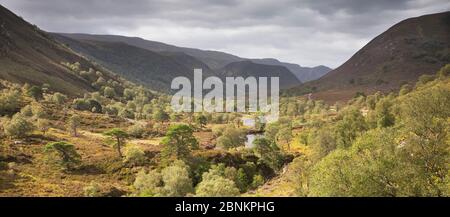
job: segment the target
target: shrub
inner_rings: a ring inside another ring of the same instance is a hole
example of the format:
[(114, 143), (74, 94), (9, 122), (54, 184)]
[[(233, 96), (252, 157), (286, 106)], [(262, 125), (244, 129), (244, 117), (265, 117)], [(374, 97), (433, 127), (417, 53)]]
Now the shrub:
[(19, 111), (22, 105), (23, 101), (23, 97), (18, 90), (3, 90), (0, 94), (0, 116), (5, 115), (11, 115)]
[(145, 131), (145, 127), (141, 123), (137, 123), (133, 125), (128, 128), (128, 131), (127, 131), (130, 136), (137, 138), (142, 138)]
[(39, 100), (43, 98), (43, 91), (41, 87), (35, 86), (33, 86), (27, 90), (27, 93), (28, 95), (36, 100)]
[(75, 99), (72, 104), (72, 108), (77, 110), (86, 111), (91, 111), (91, 107), (90, 103), (87, 100), (79, 98), (77, 99)]
[(124, 158), (123, 160), (124, 162), (134, 166), (139, 166), (145, 164), (146, 160), (145, 154), (143, 150), (137, 146), (133, 145), (130, 145), (126, 147), (124, 153)]
[(24, 138), (26, 137), (33, 131), (34, 127), (32, 123), (25, 118), (22, 114), (18, 113), (12, 117), (12, 119), (5, 124), (4, 129), (6, 135), (15, 138)]
[(244, 144), (246, 140), (246, 136), (244, 131), (240, 129), (232, 127), (227, 127), (223, 133), (217, 140), (217, 145), (225, 149), (235, 148), (244, 145)]
[(120, 110), (119, 106), (115, 105), (106, 105), (104, 111), (107, 114), (111, 116), (117, 116), (119, 114), (119, 110)]
[(168, 120), (169, 120), (170, 117), (169, 116), (164, 110), (160, 109), (159, 109), (155, 111), (152, 116), (155, 121), (164, 122)]
[(84, 194), (87, 197), (100, 197), (102, 196), (101, 192), (101, 188), (99, 184), (94, 182), (92, 182), (87, 186), (83, 188)]
[(105, 97), (110, 98), (114, 98), (116, 95), (116, 93), (114, 89), (110, 87), (105, 87), (103, 91)]
[(252, 189), (255, 189), (260, 186), (264, 184), (264, 177), (258, 174), (254, 176), (253, 179), (252, 183), (251, 184)]
[(238, 196), (240, 193), (239, 189), (238, 189), (233, 181), (229, 179), (227, 179), (221, 176), (214, 176), (212, 177), (204, 180), (198, 184), (196, 191), (196, 196), (205, 197), (229, 197)]
[(162, 189), (163, 185), (162, 178), (161, 174), (155, 170), (150, 171), (147, 173), (143, 170), (141, 170), (136, 176), (135, 180), (133, 184), (134, 190), (135, 195), (140, 196), (163, 196), (162, 193)]
[(164, 192), (165, 196), (178, 196), (176, 197), (184, 196), (188, 193), (193, 192), (192, 180), (189, 177), (189, 169), (187, 165), (182, 161), (175, 161), (172, 165), (165, 168), (161, 172), (164, 185)]
[(217, 125), (219, 126), (213, 126), (212, 128), (212, 132), (215, 138), (216, 138), (220, 137), (223, 133), (226, 127), (222, 125)]
[(44, 151), (47, 155), (47, 160), (54, 163), (58, 164), (62, 169), (67, 170), (71, 170), (75, 168), (81, 161), (81, 157), (76, 151), (74, 145), (63, 142), (51, 142), (53, 143), (49, 143), (44, 147)]
[(184, 196), (189, 193), (193, 192), (192, 182), (189, 176), (189, 168), (184, 162), (180, 161), (175, 161), (173, 164), (163, 169), (160, 173), (155, 170), (150, 171), (149, 173), (145, 173), (144, 171), (140, 171), (137, 175), (133, 185), (135, 189), (135, 194), (139, 196)]

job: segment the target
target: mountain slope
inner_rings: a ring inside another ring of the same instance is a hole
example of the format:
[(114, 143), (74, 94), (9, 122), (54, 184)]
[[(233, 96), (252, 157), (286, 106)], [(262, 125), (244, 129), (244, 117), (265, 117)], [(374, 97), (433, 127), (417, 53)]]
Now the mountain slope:
[(284, 89), (287, 88), (292, 87), (299, 84), (300, 82), (295, 75), (290, 72), (286, 67), (273, 65), (268, 65), (258, 64), (248, 60), (246, 61), (234, 62), (227, 65), (220, 70), (221, 77), (230, 76), (236, 77), (241, 76), (245, 78), (251, 76), (256, 77), (279, 77), (280, 88)]
[(71, 50), (55, 41), (44, 32), (32, 25), (28, 23), (7, 9), (0, 5), (0, 79), (8, 80), (17, 83), (26, 83), (38, 85), (49, 84), (51, 89), (71, 95), (81, 95), (83, 92), (96, 90), (91, 83), (67, 69), (61, 62), (80, 62), (83, 66), (96, 68), (84, 58), (71, 51)]
[(59, 41), (67, 45), (78, 52), (99, 63), (114, 72), (130, 80), (144, 85), (155, 90), (162, 90), (169, 93), (172, 79), (179, 76), (184, 76), (192, 79), (193, 75), (193, 69), (199, 67), (204, 68), (204, 76), (212, 75), (208, 66), (190, 56), (183, 53), (158, 53), (126, 44), (122, 42), (112, 42), (89, 40), (76, 40), (56, 34), (52, 35)]
[(114, 35), (103, 35), (83, 34), (75, 33), (71, 34), (67, 33), (55, 33), (66, 37), (78, 40), (90, 40), (110, 42), (123, 42), (128, 44), (134, 46), (156, 52), (171, 52), (184, 53), (193, 57), (203, 62), (213, 70), (218, 70), (233, 62), (238, 62), (248, 60), (259, 64), (283, 66), (287, 68), (298, 77), (299, 80), (304, 81), (308, 81), (316, 79), (322, 76), (332, 69), (322, 66), (308, 68), (310, 67), (300, 67), (299, 65), (295, 64), (281, 62), (275, 59), (251, 59), (243, 58), (230, 54), (222, 52), (179, 47), (162, 43), (160, 42), (151, 41), (136, 37), (130, 37)]
[(215, 51), (203, 50), (191, 48), (179, 47), (159, 42), (147, 40), (137, 37), (131, 37), (112, 35), (103, 35), (81, 34), (75, 33), (71, 34), (67, 33), (56, 33), (60, 35), (78, 40), (104, 41), (105, 42), (121, 42), (137, 47), (145, 49), (156, 52), (175, 52), (179, 53), (181, 52), (191, 56), (195, 57), (203, 62), (213, 69), (217, 69), (222, 67), (232, 62), (238, 61), (242, 61), (242, 58), (229, 54), (223, 52)]
[(430, 74), (436, 71), (450, 61), (450, 12), (446, 12), (407, 19), (395, 25), (374, 39), (361, 49), (342, 65), (318, 80), (306, 83), (288, 91), (294, 94), (304, 94), (312, 91), (314, 96), (318, 98), (334, 100), (344, 100), (353, 97), (356, 91), (363, 91), (369, 93), (377, 91), (387, 91), (399, 88), (399, 86), (405, 83), (413, 83), (420, 76), (424, 74)]
[(104, 41), (100, 41), (84, 39), (75, 39), (67, 37), (61, 34), (52, 34), (56, 39), (97, 62), (131, 80), (151, 87), (166, 90), (170, 90), (170, 86), (172, 79), (178, 76), (185, 76), (192, 79), (193, 72), (193, 68), (203, 68), (203, 76), (210, 76), (215, 75), (223, 78), (225, 75), (232, 76), (241, 76), (245, 77), (252, 76), (266, 76), (264, 77), (276, 76), (280, 76), (280, 88), (288, 88), (300, 84), (300, 82), (293, 74), (293, 73), (283, 66), (258, 64), (248, 61), (231, 62), (220, 69), (213, 70), (207, 65), (196, 58), (181, 52), (166, 51), (156, 52), (130, 45), (124, 42)]

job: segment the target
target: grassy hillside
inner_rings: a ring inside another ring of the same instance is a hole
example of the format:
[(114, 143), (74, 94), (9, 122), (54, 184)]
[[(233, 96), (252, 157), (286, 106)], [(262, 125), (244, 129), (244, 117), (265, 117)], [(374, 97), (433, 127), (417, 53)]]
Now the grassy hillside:
[[(81, 95), (86, 92), (97, 90), (92, 86), (90, 82), (74, 73), (61, 63), (66, 62), (78, 62), (96, 70), (101, 68), (94, 65), (85, 59), (59, 43), (55, 41), (44, 32), (20, 18), (2, 6), (0, 6), (0, 21), (1, 25), (0, 30), (0, 78), (14, 82), (21, 83), (26, 83), (38, 85), (47, 84), (53, 89), (71, 95)], [(107, 74), (104, 75), (113, 78)]]

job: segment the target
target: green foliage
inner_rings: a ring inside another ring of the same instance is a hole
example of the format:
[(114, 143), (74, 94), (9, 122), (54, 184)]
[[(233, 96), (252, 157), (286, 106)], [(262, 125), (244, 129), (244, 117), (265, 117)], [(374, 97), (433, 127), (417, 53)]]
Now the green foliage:
[(192, 182), (189, 176), (189, 167), (182, 161), (175, 161), (172, 165), (165, 168), (161, 172), (164, 185), (164, 192), (165, 196), (173, 196), (171, 197), (178, 196), (176, 197), (184, 196), (188, 193), (193, 192)]
[(79, 127), (81, 123), (81, 119), (79, 115), (73, 114), (69, 119), (67, 123), (67, 127), (74, 137), (78, 136), (78, 127)]
[(135, 92), (134, 94), (133, 90), (126, 88), (125, 88), (123, 93), (123, 97), (127, 100), (132, 100), (135, 96)]
[(437, 74), (439, 78), (443, 79), (449, 76), (450, 76), (450, 64), (447, 64), (439, 70)]
[(272, 169), (277, 172), (283, 165), (284, 161), (284, 156), (283, 154), (276, 144), (264, 138), (258, 138), (254, 140), (255, 148), (254, 146), (253, 150), (255, 154), (259, 159), (259, 163), (260, 162), (267, 165)]
[(427, 74), (420, 76), (417, 83), (416, 82), (416, 86), (422, 86), (429, 82), (434, 80), (436, 78), (432, 75), (425, 75)]
[(399, 117), (394, 126), (389, 128), (380, 128), (369, 131), (359, 136), (348, 149), (339, 149), (326, 156), (314, 166), (311, 173), (309, 195), (314, 196), (448, 196), (449, 176), (448, 171), (449, 147), (450, 87), (447, 83), (432, 83), (425, 88), (414, 91), (397, 99), (399, 110)]
[(6, 135), (15, 138), (24, 138), (28, 136), (33, 131), (34, 127), (35, 126), (20, 113), (18, 113), (13, 116), (11, 120), (4, 124), (4, 130)]
[(133, 186), (135, 190), (135, 194), (138, 196), (162, 196), (162, 191), (163, 183), (161, 174), (158, 171), (154, 170), (150, 171), (147, 173), (143, 170), (141, 170), (136, 176)]
[(129, 127), (127, 131), (130, 136), (137, 138), (142, 138), (145, 132), (145, 128), (142, 123), (135, 123), (135, 124)]
[(279, 131), (280, 127), (279, 123), (277, 122), (273, 123), (271, 123), (266, 126), (264, 135), (266, 139), (270, 140), (275, 142), (277, 139), (277, 135)]
[(237, 196), (240, 194), (240, 190), (236, 186), (232, 179), (225, 178), (225, 169), (223, 164), (221, 165), (217, 165), (212, 167), (209, 171), (204, 173), (202, 177), (202, 181), (197, 185), (196, 190), (196, 196), (207, 197), (227, 197)]
[(290, 126), (285, 126), (281, 127), (276, 135), (277, 139), (278, 137), (278, 141), (284, 142), (283, 143), (288, 145), (288, 150), (290, 150), (290, 143), (292, 139), (292, 127)]
[(63, 105), (67, 99), (67, 98), (68, 97), (63, 94), (57, 92), (52, 95), (50, 99), (51, 101), (52, 102), (59, 105)]
[(180, 197), (193, 192), (193, 188), (191, 179), (189, 177), (189, 168), (184, 162), (180, 161), (175, 161), (173, 164), (165, 168), (160, 172), (153, 170), (148, 173), (143, 172), (145, 171), (140, 171), (137, 175), (133, 185), (135, 189), (135, 194), (139, 196), (175, 196)]
[(226, 126), (220, 125), (212, 127), (212, 132), (214, 137), (217, 138), (221, 136), (225, 130), (226, 128)]
[(18, 91), (16, 90), (12, 90), (6, 89), (1, 91), (0, 96), (0, 116), (5, 115), (12, 115), (19, 111), (21, 109), (23, 102), (23, 98), (22, 94)]
[(97, 101), (93, 99), (84, 99), (78, 98), (73, 101), (72, 106), (73, 109), (84, 111), (90, 111), (96, 113), (102, 113), (102, 108), (101, 104)]
[(125, 143), (125, 139), (128, 138), (128, 134), (124, 131), (120, 129), (116, 128), (114, 128), (105, 132), (104, 135), (108, 136), (110, 138), (115, 140), (115, 144), (114, 146), (116, 147), (119, 157), (123, 157), (121, 150), (121, 148), (124, 144)]
[(87, 197), (100, 197), (102, 196), (101, 192), (101, 188), (99, 184), (94, 182), (92, 182), (87, 186), (83, 188), (84, 194)]
[(334, 136), (332, 127), (328, 126), (321, 128), (316, 132), (314, 139), (314, 143), (313, 147), (314, 153), (314, 158), (316, 159), (320, 159), (324, 157), (334, 150), (335, 150), (337, 146), (335, 137)]
[(246, 135), (244, 130), (237, 128), (229, 126), (224, 130), (224, 131), (221, 136), (217, 138), (217, 146), (225, 149), (229, 149), (238, 147), (244, 145), (246, 140)]
[(33, 86), (27, 90), (27, 93), (28, 95), (36, 100), (40, 100), (43, 99), (43, 91), (41, 87), (35, 86)]
[(51, 142), (53, 143), (49, 143), (44, 147), (44, 151), (47, 155), (47, 159), (51, 162), (55, 163), (62, 167), (62, 169), (67, 170), (71, 170), (75, 168), (81, 161), (81, 157), (76, 151), (74, 146), (65, 142)]
[(412, 89), (410, 85), (406, 84), (404, 85), (402, 85), (400, 91), (399, 90), (399, 95), (405, 95), (410, 92), (411, 92)]
[(135, 114), (132, 110), (125, 108), (120, 108), (119, 113), (118, 111), (118, 116), (124, 118), (134, 119), (135, 118)]
[(152, 116), (155, 121), (164, 122), (168, 121), (170, 117), (169, 116), (165, 111), (161, 109), (157, 109), (153, 114), (153, 116)]
[(93, 99), (90, 99), (88, 100), (90, 111), (94, 113), (102, 113), (102, 105), (97, 101)]
[(190, 156), (191, 150), (198, 149), (198, 140), (194, 137), (192, 128), (187, 125), (174, 125), (169, 128), (166, 135), (161, 143), (164, 145), (162, 152), (162, 156), (166, 159), (174, 158), (179, 159), (185, 159)]
[(254, 176), (253, 179), (253, 180), (251, 184), (251, 188), (254, 189), (255, 189), (260, 186), (264, 184), (264, 177), (258, 174)]
[(135, 145), (129, 145), (125, 147), (124, 156), (123, 162), (133, 166), (140, 166), (145, 164), (147, 159), (146, 160), (145, 152), (139, 147)]
[(79, 98), (80, 99), (75, 99), (72, 104), (73, 109), (84, 111), (90, 111), (91, 109), (89, 102), (87, 100)]
[(377, 104), (375, 108), (375, 112), (377, 120), (377, 126), (383, 128), (381, 127), (386, 127), (393, 126), (395, 123), (395, 117), (392, 112), (391, 109), (393, 103), (392, 102), (389, 98), (382, 98)]
[(243, 168), (239, 168), (237, 171), (237, 172), (236, 176), (234, 180), (236, 185), (240, 190), (240, 192), (244, 192), (247, 191), (249, 183), (249, 178), (248, 178), (246, 173), (244, 169)]
[(116, 96), (116, 92), (115, 92), (114, 88), (113, 88), (106, 86), (103, 91), (104, 96), (108, 98), (112, 98), (111, 99), (115, 97)]
[(205, 115), (201, 114), (197, 115), (195, 118), (195, 122), (200, 128), (204, 128), (207, 123), (207, 119)]
[(344, 113), (342, 119), (336, 123), (335, 131), (335, 135), (337, 146), (341, 148), (345, 148), (350, 147), (352, 143), (357, 136), (361, 135), (367, 128), (365, 120), (360, 111), (352, 108)]

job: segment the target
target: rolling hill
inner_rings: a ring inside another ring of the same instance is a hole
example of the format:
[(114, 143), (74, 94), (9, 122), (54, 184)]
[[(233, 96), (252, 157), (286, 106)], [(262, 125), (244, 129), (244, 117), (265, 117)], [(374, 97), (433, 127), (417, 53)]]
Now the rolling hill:
[(288, 91), (289, 93), (299, 95), (313, 92), (313, 98), (323, 99), (328, 101), (345, 100), (353, 97), (356, 92), (372, 93), (376, 91), (387, 91), (398, 89), (402, 84), (415, 82), (422, 74), (431, 74), (436, 71), (450, 61), (450, 12), (446, 12), (407, 19), (393, 26), (386, 31), (375, 38), (355, 54), (347, 61), (344, 64), (317, 80), (305, 83)]
[(0, 5), (0, 79), (8, 80), (17, 83), (27, 83), (36, 85), (49, 84), (51, 89), (71, 95), (81, 95), (85, 92), (90, 91), (94, 91), (95, 89), (90, 82), (71, 71), (61, 63), (66, 62), (72, 63), (79, 62), (84, 66), (99, 70), (99, 67), (94, 65), (84, 58), (63, 45), (55, 41), (46, 33), (35, 26), (30, 24), (7, 9)]

